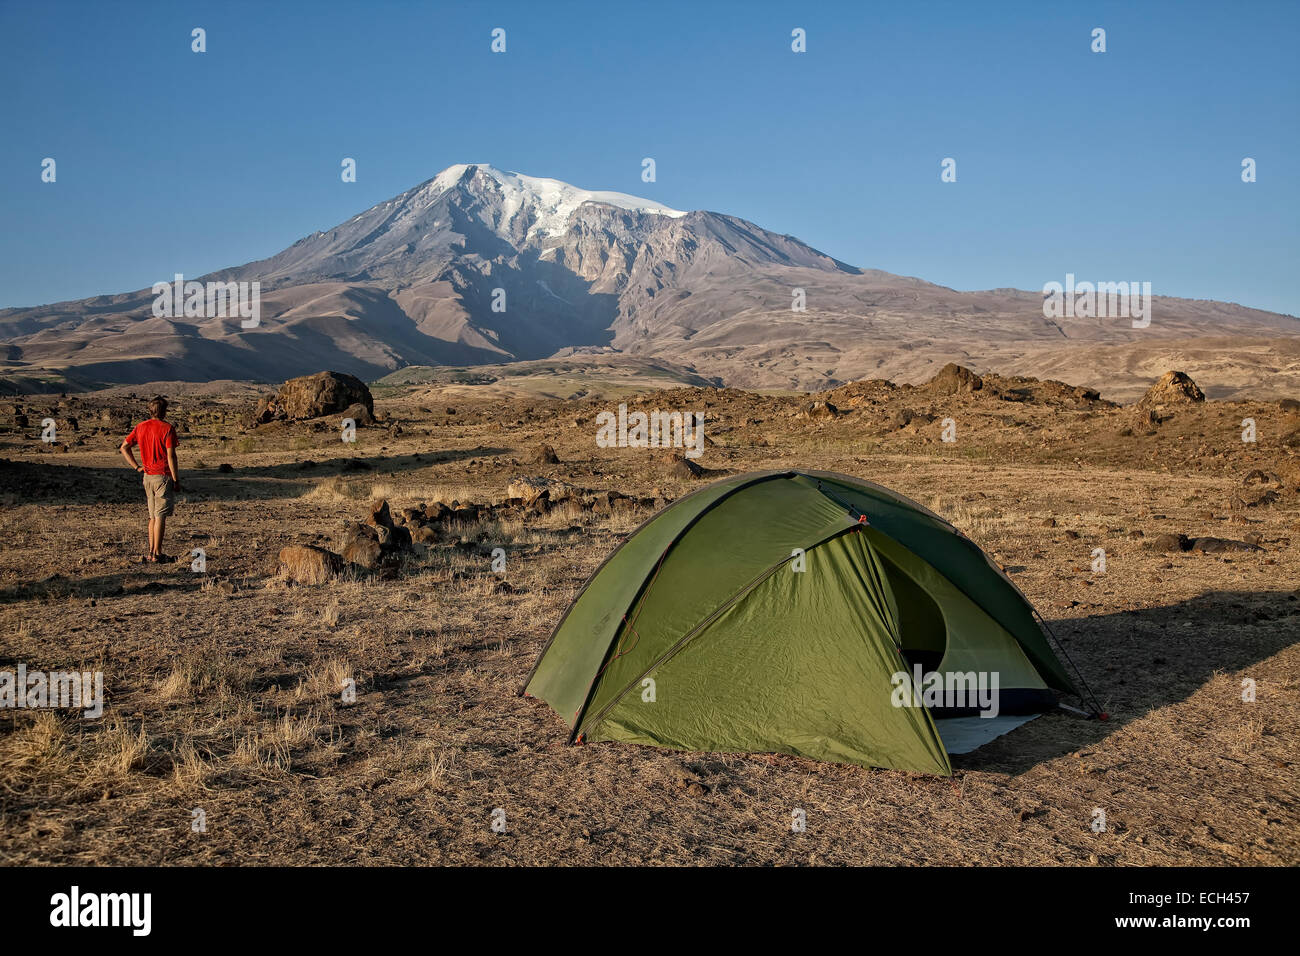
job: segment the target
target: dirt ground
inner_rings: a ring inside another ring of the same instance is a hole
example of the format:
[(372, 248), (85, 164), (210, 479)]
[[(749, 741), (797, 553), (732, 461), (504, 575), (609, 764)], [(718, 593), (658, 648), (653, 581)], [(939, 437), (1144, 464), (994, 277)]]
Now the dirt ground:
[[(146, 517), (138, 479), (115, 454), (149, 390), (29, 399), (29, 426), (0, 433), (0, 668), (103, 670), (107, 703), (98, 721), (68, 711), (0, 710), (0, 863), (167, 864), (1300, 864), (1300, 504), (1295, 437), (1300, 415), (1277, 403), (1187, 403), (1159, 416), (1008, 382), (999, 396), (856, 384), (819, 397), (683, 388), (638, 395), (592, 383), (577, 400), (452, 384), (378, 390), (379, 425), (342, 444), (335, 420), (244, 428), (253, 390), (180, 396), (174, 409), (184, 490), (166, 536), (171, 554), (204, 549), (207, 567), (141, 565)], [(330, 546), (344, 520), (362, 520), (380, 496), (397, 509), (429, 502), (499, 502), (512, 478), (538, 475), (641, 497), (676, 498), (722, 475), (780, 467), (834, 470), (878, 481), (944, 514), (997, 559), (1042, 613), (1111, 716), (1105, 723), (1052, 712), (963, 757), (951, 779), (774, 756), (680, 753), (619, 744), (566, 745), (565, 723), (542, 702), (516, 695), (552, 627), (593, 569), (652, 510), (643, 503), (604, 511), (559, 505), (548, 513), (464, 522), (386, 575), (347, 574), (321, 587), (288, 584), (276, 574), (278, 550), (295, 542)], [(624, 399), (642, 407), (706, 413), (705, 475), (688, 477), (659, 451), (596, 447), (594, 415)], [(1250, 541), (1257, 550), (1167, 551), (1149, 546), (1161, 533)], [(38, 424), (47, 414), (59, 423), (60, 444), (41, 443)], [(529, 463), (539, 443), (553, 445), (560, 464)], [(806, 416), (811, 398), (829, 399), (840, 411)], [(488, 553), (503, 547), (507, 569), (494, 574)], [(1255, 681), (1255, 702), (1242, 701), (1242, 679)], [(806, 832), (791, 830), (794, 810), (806, 811)], [(1092, 570), (1095, 548), (1105, 549), (1106, 572)], [(505, 834), (493, 832), (493, 810), (504, 810)], [(1241, 440), (1248, 417), (1258, 440)], [(355, 703), (339, 690), (355, 680)], [(940, 440), (950, 418), (956, 441)]]

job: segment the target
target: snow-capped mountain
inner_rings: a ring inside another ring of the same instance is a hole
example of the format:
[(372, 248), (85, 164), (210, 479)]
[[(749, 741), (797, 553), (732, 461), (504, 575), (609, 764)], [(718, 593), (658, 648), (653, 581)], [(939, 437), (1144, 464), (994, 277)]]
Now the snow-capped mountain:
[[(234, 318), (155, 317), (151, 290), (0, 313), (0, 338), (8, 347), (0, 376), (28, 381), (60, 378), (87, 383), (230, 378), (275, 380), (328, 367), (372, 378), (410, 364), (471, 364), (547, 357), (562, 350), (602, 347), (664, 359), (735, 385), (817, 388), (863, 377), (918, 378), (948, 360), (1063, 378), (1074, 362), (1073, 381), (1106, 386), (1117, 360), (1104, 349), (1143, 348), (1167, 361), (1182, 341), (1230, 334), (1248, 351), (1246, 339), (1300, 332), (1296, 319), (1222, 303), (1156, 298), (1158, 319), (1138, 337), (1128, 322), (1111, 319), (1050, 320), (1043, 315), (1042, 293), (1008, 290), (962, 293), (916, 279), (848, 266), (794, 239), (729, 215), (675, 209), (653, 200), (513, 173), (482, 164), (461, 164), (334, 227), (305, 237), (271, 258), (201, 277), (200, 281), (259, 281), (262, 321), (250, 330)], [(1141, 378), (1136, 359), (1118, 364)]]

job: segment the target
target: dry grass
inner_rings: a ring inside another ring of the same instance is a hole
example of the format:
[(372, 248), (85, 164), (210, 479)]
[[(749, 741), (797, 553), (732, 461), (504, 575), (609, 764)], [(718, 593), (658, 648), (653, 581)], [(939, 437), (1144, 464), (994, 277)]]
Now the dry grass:
[[(789, 417), (768, 397), (716, 399), (709, 421), (736, 427), (701, 462), (726, 474), (763, 468), (820, 467), (875, 479), (934, 508), (995, 556), (1047, 617), (1114, 717), (1106, 725), (1049, 714), (963, 758), (952, 780), (762, 755), (690, 754), (611, 744), (565, 747), (565, 722), (542, 703), (516, 695), (550, 630), (590, 573), (647, 514), (641, 508), (601, 515), (567, 504), (543, 516), (462, 524), (394, 576), (343, 577), (317, 589), (274, 582), (275, 553), (288, 543), (329, 542), (343, 519), (359, 520), (377, 494), (396, 507), (498, 498), (514, 475), (547, 474), (584, 487), (678, 496), (697, 487), (651, 456), (598, 448), (573, 419), (591, 411), (535, 399), (474, 403), (463, 388), (454, 400), (420, 399), (459, 410), (455, 426), (425, 425), (409, 405), (385, 409), (404, 423), (403, 437), (365, 443), (374, 472), (352, 476), (333, 466), (299, 470), (293, 442), (250, 442), (232, 476), (197, 478), (167, 532), (175, 551), (205, 547), (209, 573), (135, 564), (143, 523), (134, 487), (113, 470), (113, 447), (52, 457), (12, 444), (2, 454), (41, 469), (30, 486), (6, 479), (15, 501), (0, 512), (0, 660), (53, 670), (86, 660), (105, 672), (106, 716), (93, 722), (74, 712), (0, 711), (0, 860), (50, 863), (427, 863), (992, 864), (1300, 864), (1300, 604), (1292, 590), (1300, 576), (1300, 513), (1293, 498), (1244, 514), (1226, 503), (1249, 467), (1281, 471), (1293, 463), (1277, 446), (1236, 449), (1210, 463), (1176, 456), (1203, 432), (1240, 422), (1242, 410), (1212, 406), (1175, 420), (1170, 433), (1117, 444), (1118, 424), (1105, 416), (1071, 425), (1029, 405), (962, 412), (963, 432), (987, 443), (959, 452), (918, 431), (883, 432), (849, 418), (816, 428)], [(1143, 548), (1143, 539), (1169, 532), (1264, 536), (1266, 552), (1168, 555)], [(190, 434), (186, 445), (216, 463), (231, 455), (217, 435)], [(561, 466), (512, 464), (540, 440), (556, 446)], [(1106, 548), (1108, 573), (1088, 570), (1092, 548)], [(508, 836), (491, 832), (490, 813), (505, 808)], [(1088, 828), (1095, 807), (1107, 812), (1107, 833)], [(1242, 678), (1257, 681), (1256, 703), (1241, 701)], [(189, 830), (194, 807), (206, 813), (207, 833)], [(492, 548), (506, 550), (506, 572), (491, 571)], [(52, 497), (67, 511), (56, 525), (46, 521)], [(790, 831), (794, 809), (807, 813), (807, 832)]]

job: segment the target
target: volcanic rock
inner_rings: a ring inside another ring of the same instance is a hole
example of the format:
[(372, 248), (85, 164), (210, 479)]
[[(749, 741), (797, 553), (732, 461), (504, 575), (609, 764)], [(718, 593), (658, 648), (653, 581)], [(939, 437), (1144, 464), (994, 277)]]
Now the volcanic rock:
[(309, 585), (318, 585), (325, 584), (335, 576), (341, 568), (342, 564), (338, 555), (325, 549), (308, 545), (295, 545), (282, 548), (278, 557), (279, 564), (278, 573), (283, 577), (298, 584)]
[(264, 416), (270, 414), (273, 418), (282, 417), (291, 420), (303, 420), (345, 412), (355, 404), (362, 404), (373, 421), (373, 397), (364, 382), (352, 375), (330, 371), (290, 379), (283, 384), (277, 394), (260, 413)]
[(1203, 402), (1205, 398), (1204, 393), (1187, 374), (1180, 371), (1170, 371), (1163, 374), (1138, 403), (1138, 409), (1158, 408), (1162, 406)]

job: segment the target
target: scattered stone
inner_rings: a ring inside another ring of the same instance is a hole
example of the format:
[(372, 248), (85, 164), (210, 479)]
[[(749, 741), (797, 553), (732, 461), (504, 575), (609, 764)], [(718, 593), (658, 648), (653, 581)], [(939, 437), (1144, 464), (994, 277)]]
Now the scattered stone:
[(1281, 483), (1280, 478), (1275, 474), (1258, 469), (1254, 469), (1246, 474), (1243, 478), (1242, 484), (1248, 486), (1255, 484), (1270, 484), (1277, 485)]
[(232, 465), (228, 463), (222, 463), (218, 465), (217, 472), (225, 474), (233, 473), (234, 469)]
[(548, 444), (539, 444), (533, 451), (530, 461), (531, 464), (559, 464), (560, 460), (557, 455), (554, 448)]
[(511, 479), (507, 486), (506, 495), (507, 499), (521, 499), (522, 504), (527, 505), (543, 495), (548, 495), (552, 503), (567, 499), (573, 495), (575, 490), (572, 486), (560, 480), (542, 477), (516, 477)]
[(1279, 499), (1278, 493), (1271, 489), (1260, 489), (1255, 491), (1245, 490), (1234, 494), (1230, 500), (1230, 506), (1234, 512), (1250, 508), (1264, 507), (1272, 504)]
[(834, 419), (843, 413), (833, 404), (827, 401), (814, 401), (804, 410), (803, 417), (812, 420), (823, 420)]
[(921, 424), (928, 424), (936, 420), (936, 416), (927, 412), (919, 412), (909, 408), (902, 408), (892, 416), (891, 423), (895, 429), (904, 428), (914, 423)]

